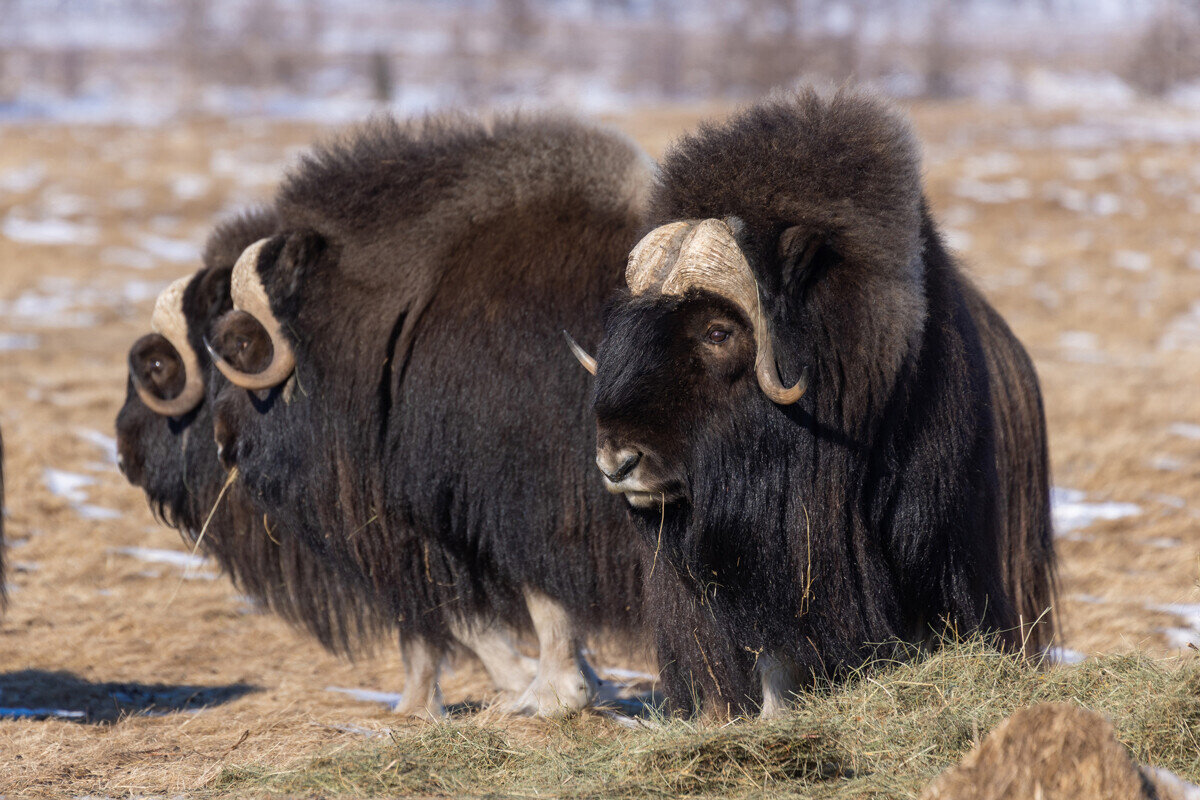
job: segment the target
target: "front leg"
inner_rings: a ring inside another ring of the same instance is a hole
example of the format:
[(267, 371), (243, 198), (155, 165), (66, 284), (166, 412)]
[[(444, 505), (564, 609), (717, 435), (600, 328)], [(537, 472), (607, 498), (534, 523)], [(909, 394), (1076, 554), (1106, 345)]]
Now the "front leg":
[(796, 694), (801, 687), (796, 665), (788, 659), (767, 654), (763, 654), (758, 660), (756, 667), (760, 675), (762, 691), (762, 702), (759, 718), (766, 720), (780, 718), (794, 707)]
[(446, 715), (439, 683), (440, 668), (445, 654), (444, 650), (422, 640), (414, 639), (400, 644), (405, 674), (402, 698), (392, 709), (394, 713), (403, 716), (431, 720), (440, 719)]
[(537, 590), (526, 588), (524, 594), (540, 647), (537, 673), (533, 681), (514, 705), (514, 711), (543, 717), (561, 716), (576, 712), (589, 705), (596, 693), (599, 680), (582, 654), (582, 644), (574, 624), (561, 604)]

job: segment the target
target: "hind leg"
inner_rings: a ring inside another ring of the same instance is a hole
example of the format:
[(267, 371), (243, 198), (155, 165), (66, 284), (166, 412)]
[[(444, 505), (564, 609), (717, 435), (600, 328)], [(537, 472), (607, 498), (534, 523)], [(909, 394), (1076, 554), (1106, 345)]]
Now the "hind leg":
[(517, 712), (545, 717), (566, 715), (580, 710), (587, 706), (595, 696), (599, 681), (582, 654), (581, 637), (562, 605), (538, 591), (526, 588), (524, 595), (540, 647), (537, 672), (533, 681), (513, 706)]
[(441, 664), (445, 655), (443, 650), (423, 641), (415, 639), (407, 642), (402, 641), (400, 647), (405, 674), (402, 698), (392, 709), (397, 715), (431, 720), (445, 717), (445, 712), (440, 687), (438, 682)]
[(518, 695), (528, 687), (536, 675), (538, 661), (522, 654), (515, 646), (516, 634), (512, 627), (502, 624), (462, 623), (456, 622), (451, 625), (451, 632), (455, 639), (478, 658), (498, 691)]

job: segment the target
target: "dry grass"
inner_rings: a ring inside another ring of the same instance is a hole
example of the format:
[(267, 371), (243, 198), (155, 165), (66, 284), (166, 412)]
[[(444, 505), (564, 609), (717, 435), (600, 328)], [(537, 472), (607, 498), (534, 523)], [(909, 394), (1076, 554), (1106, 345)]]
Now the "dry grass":
[[(78, 295), (82, 292), (117, 292), (136, 279), (162, 284), (196, 266), (161, 260), (142, 270), (122, 248), (143, 248), (147, 238), (195, 241), (221, 212), (266, 197), (286, 155), (318, 133), (311, 125), (206, 122), (162, 130), (104, 127), (0, 126), (0, 218), (62, 218), (96, 227), (94, 243), (53, 246), (12, 241), (0, 232), (0, 301), (75, 293), (86, 324), (51, 328), (0, 308), (0, 334), (36, 335), (37, 348), (0, 352), (0, 424), (5, 434), (12, 597), (0, 628), (0, 706), (47, 704), (88, 711), (90, 721), (0, 720), (0, 796), (175, 794), (212, 791), (257, 790), (265, 785), (230, 776), (293, 770), (316, 755), (364, 743), (358, 728), (469, 753), (446, 737), (456, 730), (513, 751), (504, 766), (483, 769), (498, 791), (523, 792), (516, 776), (558, 775), (558, 794), (586, 783), (602, 794), (602, 775), (661, 793), (704, 790), (705, 781), (730, 781), (730, 792), (752, 793), (735, 763), (760, 763), (753, 770), (784, 787), (798, 786), (807, 761), (787, 761), (794, 743), (825, 760), (827, 744), (857, 769), (890, 770), (883, 730), (846, 703), (869, 696), (869, 682), (843, 695), (834, 739), (796, 719), (781, 727), (753, 725), (730, 731), (623, 732), (595, 714), (561, 725), (481, 716), (440, 730), (399, 724), (385, 708), (324, 691), (330, 685), (399, 691), (400, 662), (390, 650), (354, 665), (335, 660), (273, 618), (252, 612), (224, 580), (181, 579), (181, 570), (112, 552), (117, 547), (180, 547), (172, 532), (154, 524), (141, 498), (78, 430), (108, 433), (123, 396), (125, 352), (147, 326), (151, 301)], [(1172, 423), (1200, 424), (1195, 382), (1200, 370), (1200, 340), (1162, 347), (1200, 295), (1200, 270), (1187, 265), (1198, 250), (1194, 213), (1200, 191), (1200, 143), (1118, 137), (1132, 126), (1119, 114), (1048, 112), (948, 104), (913, 109), (926, 149), (927, 184), (935, 212), (960, 238), (970, 268), (1034, 354), (1045, 388), (1056, 484), (1088, 491), (1089, 499), (1138, 503), (1142, 514), (1094, 525), (1061, 541), (1065, 645), (1083, 652), (1173, 653), (1161, 629), (1184, 625), (1165, 605), (1200, 602), (1196, 589), (1200, 518), (1200, 442), (1171, 432)], [(911, 705), (936, 714), (939, 748), (922, 755), (916, 717), (907, 728), (887, 728), (910, 776), (931, 774), (975, 735), (953, 692), (949, 704)], [(613, 119), (655, 153), (699, 116), (696, 110), (668, 110)], [(87, 502), (120, 512), (120, 519), (89, 520), (46, 488), (47, 467), (88, 475)], [(487, 699), (482, 673), (465, 663), (446, 681), (447, 700)], [(1025, 180), (1028, 195), (999, 203), (970, 198), (970, 176), (989, 185)], [(983, 731), (1018, 699), (1003, 682), (978, 717)], [(1081, 213), (1074, 193), (1118, 198), (1121, 209), (1111, 214)], [(1068, 148), (1056, 138), (1073, 127), (1103, 129), (1095, 145)], [(543, 774), (529, 765), (549, 746), (579, 755)], [(7, 176), (41, 163), (45, 173), (29, 188), (11, 188)], [(222, 701), (201, 712), (179, 710), (196, 687)], [(1115, 254), (1125, 249), (1149, 258), (1144, 272), (1121, 267)], [(1187, 743), (1178, 728), (1155, 733), (1155, 747)], [(671, 776), (672, 765), (710, 762), (726, 765)], [(1070, 346), (1069, 331), (1091, 334), (1094, 351)], [(813, 784), (852, 793), (859, 778)], [(1103, 685), (1101, 666), (1089, 662), (1079, 673)], [(600, 662), (644, 669), (650, 665), (601, 655)], [(414, 778), (412, 791), (454, 792)], [(899, 778), (899, 796), (917, 790), (916, 778)], [(188, 187), (177, 182), (188, 174), (206, 178)], [(438, 768), (432, 756), (410, 772)]]
[(913, 663), (875, 667), (844, 686), (806, 696), (794, 715), (779, 721), (745, 723), (713, 729), (682, 722), (654, 721), (650, 729), (615, 731), (588, 718), (562, 723), (537, 743), (500, 725), (468, 721), (439, 724), (417, 733), (396, 734), (381, 743), (315, 759), (283, 772), (241, 767), (226, 769), (211, 787), (215, 796), (263, 793), (270, 796), (400, 796), (715, 797), (801, 796), (813, 798), (915, 797), (939, 772), (958, 761), (988, 731), (1020, 707), (1042, 702), (1067, 702), (1105, 713), (1113, 720), (1122, 741), (1138, 759), (1192, 778), (1200, 776), (1200, 661), (1190, 658), (1182, 662), (1162, 662), (1139, 655), (1107, 657), (1077, 667), (1042, 670), (968, 641)]

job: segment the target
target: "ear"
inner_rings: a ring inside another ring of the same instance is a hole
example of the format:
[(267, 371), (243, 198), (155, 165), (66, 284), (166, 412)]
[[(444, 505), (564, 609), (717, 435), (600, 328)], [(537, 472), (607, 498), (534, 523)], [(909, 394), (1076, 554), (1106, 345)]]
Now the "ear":
[(786, 229), (780, 234), (777, 245), (777, 257), (779, 261), (782, 285), (785, 290), (790, 290), (799, 285), (805, 285), (815, 279), (836, 261), (837, 256), (830, 244), (828, 236), (822, 231), (805, 226), (793, 226)]
[(260, 271), (265, 282), (269, 281), (271, 295), (283, 301), (293, 298), (330, 250), (327, 240), (317, 231), (307, 228), (290, 232), (270, 243), (264, 250), (260, 260)]
[(230, 282), (232, 267), (226, 267), (217, 269), (210, 269), (202, 271), (196, 288), (195, 301), (197, 307), (202, 310), (204, 320), (213, 320), (233, 307), (230, 295)]

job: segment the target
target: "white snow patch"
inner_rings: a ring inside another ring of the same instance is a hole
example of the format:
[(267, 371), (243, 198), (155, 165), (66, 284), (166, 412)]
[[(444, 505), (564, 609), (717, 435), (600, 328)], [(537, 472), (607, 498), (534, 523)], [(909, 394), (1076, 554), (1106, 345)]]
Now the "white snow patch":
[(1046, 657), (1051, 663), (1061, 665), (1071, 665), (1080, 663), (1086, 660), (1087, 656), (1079, 651), (1059, 646), (1048, 647), (1045, 653)]
[(1200, 424), (1178, 422), (1171, 424), (1168, 428), (1168, 432), (1174, 435), (1193, 440), (1200, 440)]
[(1172, 456), (1164, 455), (1153, 456), (1149, 461), (1149, 465), (1154, 469), (1160, 471), (1178, 471), (1187, 466), (1187, 462), (1181, 459)]
[(0, 332), (0, 352), (37, 349), (39, 343), (39, 339), (36, 335), (19, 333), (8, 333)]
[(606, 676), (619, 680), (636, 681), (658, 681), (658, 676), (646, 672), (614, 667), (599, 668), (599, 672)]
[(1173, 603), (1171, 604), (1148, 604), (1147, 608), (1175, 615), (1180, 618), (1186, 623), (1186, 627), (1166, 628), (1160, 630), (1166, 636), (1171, 647), (1181, 649), (1186, 648), (1190, 645), (1200, 645), (1200, 604)]
[(112, 464), (116, 464), (118, 459), (117, 446), (116, 440), (112, 437), (95, 430), (84, 428), (76, 428), (75, 433), (77, 437), (101, 449), (104, 453), (106, 459)]
[(0, 706), (0, 718), (16, 719), (21, 718), (39, 718), (52, 717), (70, 719), (84, 718), (85, 712), (81, 711), (46, 708), (7, 707)]
[(18, 215), (16, 211), (10, 211), (0, 229), (0, 233), (12, 241), (29, 244), (52, 245), (65, 245), (74, 244), (87, 245), (94, 244), (99, 235), (98, 228), (92, 225), (71, 222), (67, 220), (53, 218), (34, 220)]
[(1000, 182), (987, 182), (972, 178), (965, 178), (960, 180), (955, 184), (954, 191), (959, 197), (983, 204), (1001, 204), (1019, 200), (1028, 199), (1031, 195), (1031, 190), (1028, 181), (1020, 178), (1014, 178)]
[(1130, 271), (1139, 272), (1147, 271), (1151, 265), (1151, 258), (1149, 254), (1136, 251), (1126, 250), (1117, 250), (1113, 256), (1112, 263), (1116, 267)]
[(373, 690), (328, 686), (325, 691), (341, 693), (359, 701), (383, 704), (394, 710), (402, 700), (402, 694), (377, 691)]
[(959, 229), (947, 228), (942, 231), (943, 239), (945, 243), (951, 250), (959, 252), (964, 252), (969, 250), (972, 244), (972, 238), (970, 234)]
[(139, 242), (143, 250), (155, 257), (167, 261), (178, 263), (187, 263), (199, 260), (199, 247), (191, 241), (146, 234), (141, 237)]
[(1053, 520), (1056, 531), (1060, 534), (1081, 530), (1098, 521), (1120, 519), (1141, 514), (1141, 508), (1137, 504), (1117, 502), (1085, 502), (1086, 493), (1080, 490), (1056, 487), (1051, 489), (1051, 501)]
[(42, 184), (46, 177), (46, 168), (44, 162), (33, 162), (23, 167), (5, 172), (0, 175), (0, 191), (18, 194), (24, 193), (36, 188)]
[(1145, 543), (1150, 546), (1161, 549), (1172, 549), (1181, 546), (1182, 542), (1180, 539), (1173, 537), (1153, 537), (1145, 540)]
[(87, 503), (81, 503), (71, 506), (82, 518), (95, 521), (114, 520), (123, 517), (122, 513), (116, 510)]
[(185, 569), (197, 569), (211, 564), (207, 558), (181, 551), (140, 547), (119, 547), (110, 549), (111, 552), (122, 554), (150, 563), (158, 563), (167, 564)]
[(207, 195), (212, 182), (206, 175), (193, 173), (177, 176), (171, 183), (172, 192), (178, 199), (186, 201), (199, 199)]
[(83, 488), (96, 484), (96, 480), (91, 477), (52, 468), (45, 468), (43, 476), (45, 485), (51, 493), (72, 503), (85, 503), (89, 497)]

